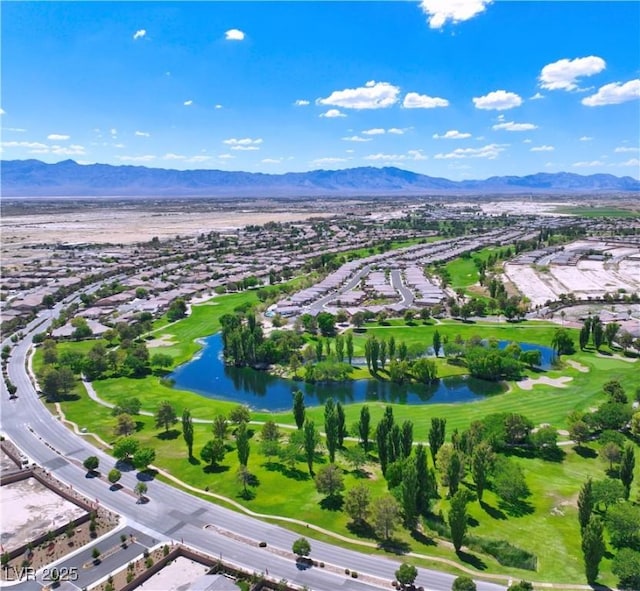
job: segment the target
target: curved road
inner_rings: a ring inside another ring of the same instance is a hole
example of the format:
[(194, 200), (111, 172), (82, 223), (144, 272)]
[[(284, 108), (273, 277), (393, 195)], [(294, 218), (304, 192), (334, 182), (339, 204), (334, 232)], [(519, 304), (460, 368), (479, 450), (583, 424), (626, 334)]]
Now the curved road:
[[(144, 532), (157, 541), (183, 540), (185, 544), (212, 555), (219, 556), (251, 571), (268, 571), (271, 577), (284, 578), (293, 583), (307, 586), (315, 591), (358, 590), (373, 590), (384, 586), (388, 587), (400, 562), (378, 556), (352, 551), (313, 539), (311, 531), (312, 557), (316, 560), (357, 571), (361, 577), (368, 575), (379, 579), (379, 585), (349, 578), (318, 567), (300, 571), (293, 560), (247, 544), (246, 539), (268, 542), (270, 548), (278, 548), (289, 551), (293, 542), (299, 535), (281, 527), (246, 516), (208, 502), (158, 481), (149, 483), (149, 502), (143, 505), (136, 504), (135, 499), (121, 491), (111, 491), (108, 485), (98, 479), (87, 479), (85, 470), (69, 459), (83, 460), (90, 455), (99, 456), (101, 472), (105, 475), (115, 464), (114, 458), (96, 449), (81, 437), (73, 433), (52, 416), (39, 399), (25, 369), (26, 359), (33, 335), (46, 327), (61, 308), (60, 303), (52, 310), (43, 312), (24, 331), (24, 338), (13, 347), (8, 366), (9, 377), (18, 389), (18, 399), (9, 401), (3, 379), (0, 386), (2, 406), (0, 428), (32, 461), (42, 466), (57, 478), (124, 517), (128, 525)], [(449, 591), (455, 576), (420, 568), (416, 584), (433, 591)], [(120, 484), (132, 489), (137, 482), (135, 470), (124, 474)], [(479, 581), (478, 591), (501, 591), (503, 586)], [(219, 531), (202, 529), (209, 524), (214, 525)], [(27, 582), (13, 588), (31, 588)]]

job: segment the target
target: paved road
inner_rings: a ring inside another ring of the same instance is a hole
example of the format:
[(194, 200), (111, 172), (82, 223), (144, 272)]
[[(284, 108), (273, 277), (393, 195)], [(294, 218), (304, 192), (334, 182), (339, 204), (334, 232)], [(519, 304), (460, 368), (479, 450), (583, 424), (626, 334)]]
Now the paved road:
[(339, 296), (353, 289), (360, 281), (364, 277), (368, 275), (371, 269), (369, 265), (366, 265), (354, 273), (353, 277), (335, 291), (322, 297), (305, 307), (302, 313), (309, 311), (314, 311), (315, 314), (322, 312), (325, 305), (332, 301), (339, 299)]
[[(306, 585), (315, 591), (360, 590), (374, 589), (378, 587), (318, 568), (299, 571), (294, 561), (249, 544), (246, 540), (267, 541), (269, 546), (289, 550), (297, 534), (283, 528), (220, 507), (157, 481), (148, 483), (149, 503), (137, 505), (135, 499), (121, 491), (113, 491), (100, 479), (86, 479), (84, 470), (68, 459), (84, 460), (88, 455), (97, 455), (100, 460), (100, 469), (104, 474), (115, 465), (114, 459), (97, 449), (65, 427), (44, 408), (26, 374), (25, 361), (33, 333), (43, 330), (42, 321), (48, 322), (60, 310), (58, 306), (31, 323), (24, 331), (26, 337), (13, 348), (8, 369), (10, 378), (18, 389), (18, 399), (10, 402), (4, 383), (0, 385), (2, 406), (0, 428), (28, 457), (77, 490), (125, 517), (129, 525), (160, 541), (182, 540), (198, 550), (222, 557), (250, 570), (259, 572), (268, 569), (271, 576), (281, 577), (299, 585)], [(313, 559), (391, 581), (400, 561), (343, 549), (314, 539), (310, 532)], [(420, 569), (417, 584), (434, 591), (449, 591), (454, 576), (436, 571)], [(132, 489), (137, 481), (136, 472), (123, 473), (121, 484)], [(487, 583), (478, 583), (479, 591), (497, 591), (505, 587)], [(204, 530), (206, 524), (214, 524), (220, 531)], [(236, 540), (223, 532), (235, 532)]]
[(406, 287), (402, 280), (401, 271), (397, 269), (391, 271), (390, 275), (391, 279), (391, 284), (400, 294), (402, 298), (402, 303), (405, 307), (410, 308), (414, 301), (414, 294), (410, 289)]

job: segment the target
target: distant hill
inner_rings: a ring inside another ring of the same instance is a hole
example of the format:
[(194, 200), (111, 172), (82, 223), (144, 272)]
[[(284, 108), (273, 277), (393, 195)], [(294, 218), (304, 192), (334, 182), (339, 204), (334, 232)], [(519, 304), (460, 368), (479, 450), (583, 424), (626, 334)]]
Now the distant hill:
[(54, 196), (160, 196), (267, 197), (384, 195), (489, 193), (493, 194), (597, 192), (640, 192), (640, 182), (630, 177), (617, 177), (609, 174), (579, 175), (571, 173), (540, 173), (524, 176), (491, 177), (485, 180), (452, 181), (444, 178), (432, 177), (392, 167), (362, 167), (340, 170), (317, 170), (301, 173), (270, 174), (211, 170), (188, 170), (184, 171), (136, 166), (116, 166), (104, 164), (80, 165), (71, 159), (50, 165), (37, 160), (1, 161), (1, 188), (3, 197)]

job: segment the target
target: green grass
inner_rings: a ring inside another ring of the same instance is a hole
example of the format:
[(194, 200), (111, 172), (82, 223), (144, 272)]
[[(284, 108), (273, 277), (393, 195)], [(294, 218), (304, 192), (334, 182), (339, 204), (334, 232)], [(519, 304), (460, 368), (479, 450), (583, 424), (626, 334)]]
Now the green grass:
[(561, 206), (555, 208), (555, 212), (569, 214), (583, 217), (592, 218), (608, 217), (625, 218), (635, 218), (640, 217), (640, 212), (628, 209), (624, 209), (608, 206), (599, 207), (575, 206)]
[(459, 257), (446, 264), (445, 268), (449, 274), (450, 280), (450, 284), (453, 289), (463, 289), (477, 283), (479, 279), (478, 271), (474, 263), (474, 259), (486, 260), (491, 253), (502, 249), (499, 247), (487, 247), (471, 254), (470, 258)]

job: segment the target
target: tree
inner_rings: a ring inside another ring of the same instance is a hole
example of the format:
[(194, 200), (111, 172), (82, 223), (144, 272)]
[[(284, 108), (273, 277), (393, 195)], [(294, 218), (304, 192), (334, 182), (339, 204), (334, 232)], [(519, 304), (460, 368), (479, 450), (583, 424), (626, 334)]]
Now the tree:
[(367, 463), (367, 456), (363, 449), (358, 446), (348, 448), (344, 449), (342, 453), (345, 459), (356, 471), (360, 471), (363, 466)]
[(212, 430), (215, 439), (222, 441), (224, 441), (226, 437), (228, 428), (228, 423), (226, 417), (223, 415), (218, 415), (213, 419)]
[(402, 470), (401, 499), (404, 517), (404, 523), (407, 528), (412, 529), (416, 527), (418, 514), (417, 500), (418, 486), (417, 470), (415, 456), (407, 458), (404, 464)]
[(151, 357), (150, 362), (151, 365), (156, 367), (163, 368), (169, 368), (173, 363), (173, 358), (169, 355), (161, 353), (156, 353)]
[(154, 448), (141, 448), (134, 454), (133, 459), (133, 463), (135, 467), (139, 470), (146, 470), (151, 463), (155, 460), (156, 454)]
[(314, 475), (313, 470), (314, 455), (320, 442), (320, 436), (315, 427), (314, 422), (306, 419), (303, 431), (304, 435), (303, 445), (307, 462), (309, 473), (312, 477)]
[(478, 591), (475, 583), (470, 577), (464, 576), (459, 576), (454, 580), (451, 591)]
[(331, 397), (326, 400), (324, 411), (324, 424), (327, 450), (329, 455), (329, 460), (332, 464), (335, 460), (335, 454), (338, 444), (338, 424), (334, 400)]
[(188, 457), (192, 458), (193, 445), (194, 441), (194, 430), (193, 423), (190, 411), (188, 409), (184, 409), (182, 415), (182, 431), (183, 437), (188, 449)]
[(116, 442), (113, 448), (113, 455), (118, 459), (124, 461), (129, 461), (134, 454), (140, 448), (140, 442), (132, 437), (124, 437)]
[(612, 571), (619, 579), (618, 588), (628, 591), (632, 591), (640, 589), (640, 552), (627, 548), (622, 548), (616, 555), (613, 561)]
[(608, 509), (606, 517), (607, 526), (610, 536), (610, 541), (613, 546), (619, 548), (628, 547), (636, 549), (640, 549), (640, 507), (635, 505), (628, 501), (622, 501), (613, 505)]
[(203, 447), (200, 453), (200, 457), (212, 467), (221, 462), (224, 458), (226, 451), (224, 444), (220, 439), (214, 439), (207, 442)]
[(447, 420), (435, 417), (431, 419), (431, 426), (428, 434), (428, 438), (432, 459), (435, 467), (436, 465), (436, 456), (445, 439), (446, 421)]
[(270, 420), (265, 422), (262, 428), (261, 433), (261, 437), (262, 441), (278, 441), (280, 436), (278, 425), (274, 421)]
[(541, 351), (536, 349), (531, 349), (533, 350), (522, 351), (519, 357), (519, 362), (526, 364), (532, 370), (536, 367), (541, 365), (542, 360), (542, 356)]
[(436, 487), (434, 473), (427, 468), (427, 457), (426, 448), (421, 444), (417, 444), (415, 452), (415, 457), (417, 477), (417, 492), (416, 496), (417, 508), (418, 513), (424, 515), (429, 510), (430, 498), (434, 496)]
[(349, 332), (346, 336), (346, 352), (348, 360), (349, 365), (353, 364), (352, 363), (354, 353), (353, 336), (351, 332)]
[(575, 347), (574, 342), (568, 330), (563, 328), (558, 328), (555, 332), (551, 342), (551, 346), (558, 356), (565, 354), (571, 354), (575, 352)]
[(436, 328), (433, 335), (433, 339), (432, 343), (435, 356), (438, 357), (441, 349), (442, 341), (441, 336), (438, 330)]
[(113, 485), (114, 485), (120, 480), (122, 475), (120, 471), (114, 468), (114, 469), (110, 470), (107, 477), (109, 482)]
[(570, 424), (569, 429), (569, 434), (570, 438), (576, 442), (580, 447), (584, 443), (589, 439), (591, 433), (591, 429), (585, 421), (582, 420), (578, 420)]
[(125, 413), (129, 415), (139, 415), (141, 408), (141, 401), (136, 397), (132, 397), (123, 400), (119, 403), (113, 408), (112, 413), (115, 416)]
[(630, 421), (632, 413), (629, 405), (621, 403), (611, 402), (606, 402), (598, 407), (597, 411), (593, 414), (592, 419), (593, 423), (599, 428), (603, 430), (618, 430), (623, 428)]
[(506, 591), (533, 591), (533, 585), (529, 582), (521, 580), (520, 582), (511, 584)]
[(99, 458), (96, 456), (89, 456), (84, 460), (83, 465), (85, 469), (89, 472), (93, 472), (97, 470), (99, 465)]
[(328, 464), (320, 469), (315, 477), (316, 488), (320, 494), (324, 494), (329, 497), (333, 497), (344, 489), (344, 485), (342, 471), (334, 464)]
[(578, 519), (582, 531), (587, 525), (591, 517), (595, 503), (593, 491), (593, 483), (591, 478), (588, 478), (582, 486), (579, 494), (577, 503), (578, 509)]
[(293, 553), (297, 555), (299, 559), (307, 556), (311, 553), (311, 548), (310, 544), (306, 538), (302, 537), (297, 539), (293, 542), (292, 549)]
[(603, 329), (602, 324), (599, 319), (600, 318), (595, 318), (592, 324), (592, 328), (593, 340), (596, 350), (599, 350), (604, 340), (604, 333)]
[(250, 452), (249, 434), (245, 423), (241, 423), (236, 430), (235, 437), (238, 458), (240, 465), (247, 466)]
[(605, 546), (603, 534), (603, 524), (599, 517), (592, 515), (582, 533), (582, 539), (581, 546), (584, 559), (586, 579), (590, 583), (595, 582), (598, 576), (600, 562), (604, 556), (605, 550)]
[(178, 419), (174, 408), (169, 401), (166, 400), (161, 402), (156, 412), (155, 419), (156, 427), (164, 427), (166, 433), (172, 425), (178, 422)]
[(364, 450), (367, 454), (369, 447), (370, 423), (370, 414), (368, 406), (365, 405), (361, 407), (360, 414), (360, 418), (358, 424), (358, 434)]
[(240, 425), (245, 424), (250, 422), (250, 412), (249, 408), (245, 405), (237, 405), (230, 411), (229, 416), (229, 420), (236, 425)]
[(457, 493), (459, 485), (464, 473), (464, 465), (459, 452), (454, 448), (450, 457), (449, 464), (447, 468), (447, 478), (449, 489), (449, 496), (451, 497)]
[(437, 366), (433, 360), (425, 358), (420, 358), (413, 362), (412, 371), (417, 381), (424, 383), (429, 383), (437, 379)]
[(304, 396), (303, 392), (299, 390), (295, 390), (293, 393), (293, 413), (295, 422), (298, 429), (300, 431), (303, 427), (305, 419), (305, 409)]
[(515, 413), (511, 413), (505, 417), (505, 421), (506, 439), (507, 443), (515, 445), (524, 443), (528, 437), (534, 424), (528, 419), (522, 415)]
[(137, 482), (137, 483), (134, 488), (134, 492), (138, 497), (139, 503), (143, 500), (145, 496), (148, 491), (148, 487), (146, 483), (141, 481)]
[(401, 430), (401, 449), (403, 458), (407, 458), (411, 455), (413, 443), (413, 422), (409, 420), (405, 420), (402, 425)]
[(623, 450), (620, 463), (619, 476), (622, 483), (625, 488), (625, 499), (629, 500), (630, 488), (634, 478), (635, 460), (635, 454), (632, 445), (627, 444)]
[(483, 493), (490, 473), (495, 462), (495, 455), (490, 445), (486, 442), (482, 442), (474, 449), (471, 460), (471, 474), (476, 487), (476, 493), (480, 502), (482, 501)]
[(347, 491), (345, 498), (344, 510), (354, 523), (359, 524), (366, 522), (370, 512), (370, 504), (371, 500), (370, 495), (370, 490), (368, 486), (364, 484), (359, 484)]
[(459, 552), (462, 546), (467, 529), (467, 508), (468, 497), (466, 491), (459, 491), (454, 494), (451, 500), (450, 510), (448, 516), (448, 522), (451, 534), (451, 539), (457, 553)]
[(401, 584), (403, 588), (406, 586), (413, 585), (417, 577), (418, 573), (416, 567), (407, 563), (402, 563), (399, 568), (395, 572), (395, 577), (400, 584)]
[(335, 317), (333, 314), (326, 312), (322, 312), (317, 315), (317, 324), (322, 336), (327, 337), (333, 336), (335, 333)]
[(343, 406), (340, 402), (336, 402), (336, 407), (337, 435), (337, 445), (339, 448), (343, 448), (344, 438), (348, 433), (346, 427), (346, 419)]
[(640, 437), (640, 411), (635, 413), (634, 413), (631, 420), (631, 431), (636, 437)]
[(593, 486), (593, 497), (594, 505), (604, 504), (606, 511), (612, 505), (624, 498), (625, 492), (624, 486), (618, 479), (606, 478), (598, 481), (594, 481)]
[(522, 468), (517, 464), (505, 458), (501, 458), (496, 464), (494, 480), (493, 484), (496, 494), (504, 501), (510, 504), (515, 503), (529, 495), (529, 490), (525, 480)]
[(551, 457), (557, 451), (558, 447), (557, 448), (558, 432), (554, 427), (548, 425), (539, 428), (530, 436), (531, 442), (534, 447), (542, 456)]
[(605, 394), (607, 394), (609, 402), (627, 404), (628, 400), (624, 389), (618, 380), (613, 379), (606, 382), (603, 386), (603, 390)]
[(620, 328), (619, 324), (614, 322), (610, 322), (605, 325), (604, 330), (604, 337), (608, 345), (612, 348), (615, 339)]
[(609, 462), (609, 470), (613, 470), (613, 464), (621, 461), (622, 454), (620, 447), (616, 443), (612, 442), (607, 442), (600, 450), (600, 455), (603, 460)]
[(579, 337), (579, 344), (580, 350), (584, 350), (588, 344), (590, 336), (590, 330), (587, 326), (583, 326), (580, 330)]
[(400, 506), (394, 497), (390, 495), (385, 495), (374, 500), (372, 504), (372, 520), (374, 529), (377, 535), (387, 542), (399, 524), (400, 518)]
[(251, 474), (246, 466), (241, 464), (237, 470), (236, 477), (238, 481), (243, 487), (243, 493), (246, 499), (248, 493), (247, 486), (251, 483), (253, 479), (253, 475)]
[(167, 313), (167, 319), (171, 322), (181, 319), (185, 317), (187, 313), (187, 306), (183, 298), (178, 298), (172, 302), (169, 309)]

